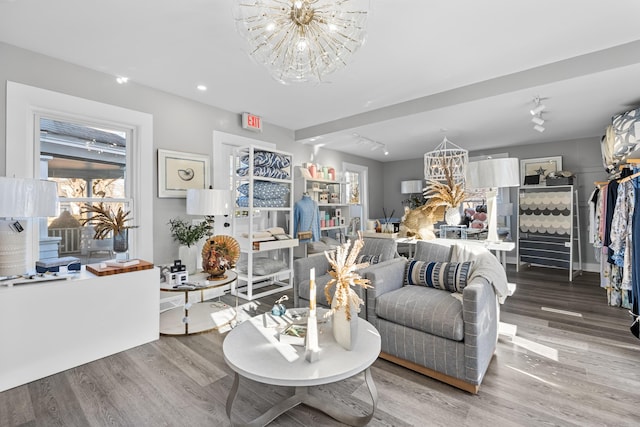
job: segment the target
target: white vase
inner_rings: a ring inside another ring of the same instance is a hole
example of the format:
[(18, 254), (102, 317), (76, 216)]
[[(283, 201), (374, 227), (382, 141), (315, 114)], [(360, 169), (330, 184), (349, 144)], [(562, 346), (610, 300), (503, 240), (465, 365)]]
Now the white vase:
[(459, 207), (451, 207), (446, 209), (445, 214), (445, 222), (449, 225), (459, 225), (461, 221), (461, 215)]
[[(355, 307), (350, 306), (350, 315), (351, 319), (347, 321), (346, 309), (342, 307), (334, 312), (332, 319), (332, 328), (334, 337), (337, 343), (345, 349), (350, 351), (354, 346), (357, 339), (358, 323), (358, 314)], [(333, 297), (331, 307), (335, 310), (337, 299)], [(355, 293), (351, 288), (349, 293)]]
[(183, 265), (186, 265), (187, 272), (191, 275), (196, 273), (198, 270), (198, 265), (199, 257), (198, 248), (194, 245), (190, 246), (182, 245), (179, 248), (179, 253), (178, 255)]

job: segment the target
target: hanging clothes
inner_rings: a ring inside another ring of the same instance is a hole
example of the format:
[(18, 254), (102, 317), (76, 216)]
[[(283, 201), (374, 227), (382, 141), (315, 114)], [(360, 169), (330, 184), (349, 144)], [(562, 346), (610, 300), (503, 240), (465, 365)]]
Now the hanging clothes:
[[(631, 182), (622, 180), (622, 184), (616, 180), (612, 180), (600, 191), (601, 197), (601, 215), (599, 227), (602, 241), (601, 276), (601, 286), (607, 290), (607, 301), (609, 305), (627, 308), (631, 308), (630, 295), (632, 284), (633, 261), (632, 255), (633, 213), (635, 209), (635, 191)], [(631, 175), (632, 171), (625, 169), (622, 173), (623, 178)]]
[(636, 177), (632, 181), (636, 196), (634, 206), (634, 211), (632, 217), (632, 229), (634, 236), (632, 234), (632, 264), (633, 262), (631, 293), (631, 310), (633, 318), (630, 329), (633, 335), (640, 339), (640, 251), (640, 196), (638, 192), (640, 188), (640, 178)]
[(589, 222), (588, 243), (594, 244), (596, 240), (598, 235), (596, 226), (597, 222), (597, 202), (600, 190), (598, 187), (594, 188), (594, 189), (589, 197), (588, 207), (589, 211)]
[(299, 231), (311, 231), (312, 235), (311, 239), (300, 240), (302, 242), (315, 242), (320, 240), (321, 234), (320, 228), (319, 209), (317, 203), (309, 196), (305, 194), (294, 206), (294, 237), (297, 237)]

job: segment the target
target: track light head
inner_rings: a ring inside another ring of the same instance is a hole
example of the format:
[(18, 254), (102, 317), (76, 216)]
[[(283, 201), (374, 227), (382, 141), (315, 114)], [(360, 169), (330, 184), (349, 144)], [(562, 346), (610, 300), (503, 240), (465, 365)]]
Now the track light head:
[(531, 119), (531, 123), (532, 122), (537, 125), (541, 125), (540, 126), (544, 124), (545, 120), (541, 118), (541, 116), (537, 115), (539, 116), (535, 116)]
[(539, 114), (546, 109), (546, 106), (543, 104), (538, 104), (536, 107), (530, 110), (530, 114), (534, 116), (538, 114)]
[(530, 110), (530, 114), (534, 116), (540, 114), (543, 110), (547, 109), (545, 105), (541, 103), (541, 100), (539, 96), (536, 96), (533, 101), (535, 105), (535, 107), (534, 108)]
[(539, 125), (536, 125), (532, 128), (535, 130), (541, 133), (545, 131), (545, 128), (543, 126)]

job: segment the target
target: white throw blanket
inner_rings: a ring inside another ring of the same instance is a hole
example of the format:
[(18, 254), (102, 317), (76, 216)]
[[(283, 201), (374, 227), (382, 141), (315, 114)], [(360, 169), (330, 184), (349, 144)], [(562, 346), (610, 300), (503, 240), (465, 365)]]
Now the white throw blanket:
[(469, 282), (477, 276), (484, 278), (492, 284), (498, 297), (508, 296), (508, 289), (506, 272), (498, 260), (490, 251), (483, 247), (477, 246), (466, 245), (455, 243), (452, 248), (451, 261), (458, 262), (475, 261), (469, 275)]

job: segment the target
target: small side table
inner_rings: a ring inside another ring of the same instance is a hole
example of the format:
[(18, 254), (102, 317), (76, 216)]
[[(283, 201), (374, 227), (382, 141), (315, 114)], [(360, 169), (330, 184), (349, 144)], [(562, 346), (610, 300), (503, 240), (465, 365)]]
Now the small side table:
[[(169, 336), (198, 334), (218, 329), (223, 326), (228, 325), (236, 319), (238, 307), (238, 297), (236, 292), (236, 306), (233, 316), (221, 324), (216, 324), (211, 315), (216, 312), (220, 311), (218, 307), (212, 306), (213, 302), (204, 300), (204, 291), (225, 286), (237, 280), (237, 272), (229, 270), (224, 273), (226, 277), (218, 280), (207, 280), (207, 274), (197, 274), (193, 276), (189, 283), (197, 286), (193, 289), (166, 287), (162, 286), (160, 290), (164, 292), (184, 292), (185, 301), (183, 306), (176, 307), (160, 313), (160, 334)], [(200, 292), (200, 301), (193, 303), (189, 302), (189, 292)]]

